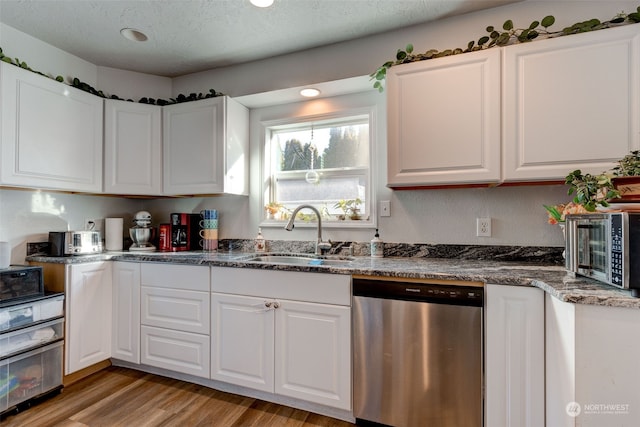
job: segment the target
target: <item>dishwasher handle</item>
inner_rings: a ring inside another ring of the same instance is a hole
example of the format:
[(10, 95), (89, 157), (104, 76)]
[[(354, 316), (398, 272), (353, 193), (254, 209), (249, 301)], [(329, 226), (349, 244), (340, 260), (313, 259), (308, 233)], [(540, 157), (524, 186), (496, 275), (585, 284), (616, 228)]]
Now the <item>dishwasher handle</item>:
[(402, 282), (402, 281), (359, 278), (353, 278), (353, 296), (360, 296), (385, 299), (425, 302), (444, 304), (482, 307), (484, 302), (484, 289), (482, 286), (462, 285), (454, 285), (431, 283)]

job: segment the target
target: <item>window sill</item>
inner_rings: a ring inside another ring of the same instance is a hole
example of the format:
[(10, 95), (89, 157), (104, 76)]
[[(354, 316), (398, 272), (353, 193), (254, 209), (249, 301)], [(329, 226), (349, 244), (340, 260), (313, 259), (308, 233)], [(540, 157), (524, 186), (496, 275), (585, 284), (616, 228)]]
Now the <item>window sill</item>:
[[(326, 220), (322, 219), (322, 229), (354, 229), (352, 228), (361, 229), (375, 228), (376, 226), (375, 222), (369, 219), (365, 220)], [(258, 225), (263, 228), (283, 228), (287, 224), (287, 220), (273, 220), (265, 219)], [(314, 221), (295, 220), (295, 228), (316, 228), (318, 222)]]

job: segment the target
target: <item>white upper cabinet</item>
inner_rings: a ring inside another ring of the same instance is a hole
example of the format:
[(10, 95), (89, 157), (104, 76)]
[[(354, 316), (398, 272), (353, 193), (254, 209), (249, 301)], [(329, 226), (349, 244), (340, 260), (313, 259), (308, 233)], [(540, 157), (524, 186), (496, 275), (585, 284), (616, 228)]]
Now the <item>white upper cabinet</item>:
[(162, 195), (162, 107), (158, 106), (110, 99), (106, 99), (105, 104), (104, 119), (105, 123), (104, 176), (104, 191), (109, 194)]
[(224, 96), (197, 101), (171, 105), (163, 107), (163, 165), (164, 180), (163, 194), (168, 195), (205, 194), (227, 193), (248, 195), (248, 124), (249, 116), (248, 109), (228, 97)]
[(562, 179), (572, 170), (580, 169), (584, 172), (599, 173), (612, 167), (617, 159), (640, 147), (640, 28), (637, 24), (616, 28), (504, 47), (503, 91), (504, 95), (503, 121), (504, 161), (503, 172), (505, 181), (526, 181)]
[(387, 75), (388, 129), (388, 187), (416, 187), (436, 185), (480, 183), (497, 183), (500, 179), (500, 48), (402, 65), (390, 68)]
[(102, 188), (103, 99), (40, 75), (6, 63), (0, 64), (2, 122), (1, 149), (2, 154), (0, 180), (3, 185), (100, 193)]

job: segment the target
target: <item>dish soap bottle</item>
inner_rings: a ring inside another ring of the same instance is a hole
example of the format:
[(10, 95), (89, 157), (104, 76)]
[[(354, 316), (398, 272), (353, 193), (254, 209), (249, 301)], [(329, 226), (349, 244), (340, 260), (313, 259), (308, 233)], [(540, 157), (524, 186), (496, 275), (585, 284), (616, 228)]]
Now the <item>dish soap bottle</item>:
[(384, 251), (383, 242), (379, 237), (378, 229), (377, 228), (374, 237), (371, 241), (370, 251), (371, 253), (371, 257), (382, 258), (384, 255)]
[(259, 228), (258, 234), (255, 239), (254, 244), (254, 251), (257, 252), (262, 253), (266, 251), (266, 242), (261, 232), (261, 228)]

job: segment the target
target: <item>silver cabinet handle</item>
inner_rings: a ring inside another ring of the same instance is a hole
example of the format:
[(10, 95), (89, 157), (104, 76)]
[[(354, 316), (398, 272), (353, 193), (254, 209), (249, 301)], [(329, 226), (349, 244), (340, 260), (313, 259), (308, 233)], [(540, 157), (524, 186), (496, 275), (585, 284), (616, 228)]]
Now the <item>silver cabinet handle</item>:
[(275, 309), (279, 308), (280, 305), (279, 302), (275, 301), (265, 301), (264, 306), (268, 309)]

